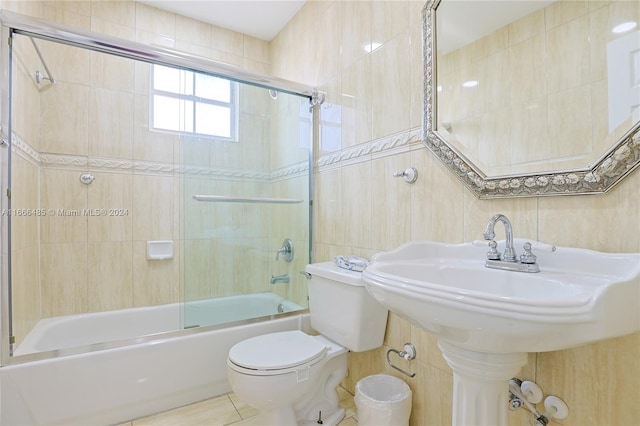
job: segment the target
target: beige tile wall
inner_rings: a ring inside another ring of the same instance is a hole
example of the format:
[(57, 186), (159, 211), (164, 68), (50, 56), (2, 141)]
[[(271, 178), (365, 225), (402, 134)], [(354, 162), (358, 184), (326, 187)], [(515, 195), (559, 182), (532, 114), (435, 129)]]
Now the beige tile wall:
[[(432, 239), (437, 241), (462, 242), (479, 238), (488, 218), (501, 211), (512, 220), (516, 234), (560, 245), (614, 252), (640, 252), (640, 173), (635, 172), (609, 194), (601, 196), (560, 197), (495, 200), (478, 200), (455, 179), (432, 154), (418, 143), (386, 155), (361, 157), (365, 161), (344, 161), (321, 167), (314, 173), (315, 186), (314, 261), (325, 261), (338, 254), (370, 255), (408, 240)], [(342, 131), (339, 143), (344, 154), (370, 140), (420, 125), (422, 85), (420, 15), (421, 1), (310, 1), (272, 42), (273, 68), (277, 75), (317, 86), (328, 93), (327, 102), (342, 107)], [(640, 333), (570, 350), (531, 355), (519, 377), (536, 381), (546, 392), (564, 398), (572, 411), (563, 425), (633, 425), (640, 415), (639, 392), (636, 382), (640, 374)], [(407, 341), (413, 342), (418, 351), (417, 359), (408, 364), (397, 363), (417, 373), (414, 379), (403, 377), (413, 389), (412, 425), (450, 425), (452, 374), (437, 350), (435, 338), (392, 314), (389, 319), (384, 347), (378, 350), (351, 354), (349, 376), (344, 385), (352, 391), (359, 378), (381, 371), (397, 375), (384, 361), (385, 351), (391, 347), (398, 349)], [(391, 176), (391, 172), (414, 165), (421, 174), (412, 187)], [(563, 3), (552, 23), (559, 29), (575, 11)], [(635, 7), (637, 2), (583, 2), (577, 6), (601, 7), (608, 5)], [(362, 44), (378, 41), (383, 45), (369, 55), (362, 49)], [(520, 412), (510, 417), (510, 424), (527, 424), (528, 419)], [(493, 102), (498, 106), (509, 93), (497, 92)]]
[[(308, 184), (303, 171), (269, 181), (270, 173), (308, 160), (309, 136), (298, 130), (308, 106), (292, 96), (282, 94), (274, 101), (265, 90), (246, 85), (240, 91), (240, 143), (180, 138), (148, 130), (149, 65), (37, 39), (57, 84), (36, 84), (32, 71), (42, 68), (27, 38), (16, 42), (18, 81), (15, 92), (21, 97), (14, 112), (16, 133), (42, 157), (43, 163), (19, 157), (14, 164), (13, 207), (72, 210), (113, 208), (125, 210), (124, 215), (95, 217), (52, 215), (14, 220), (14, 324), (18, 343), (41, 317), (127, 308), (201, 298), (271, 290), (306, 306), (305, 278), (298, 273), (308, 261), (308, 203), (291, 206), (251, 205), (195, 202), (191, 194), (264, 196), (308, 198)], [(160, 45), (233, 64), (255, 72), (269, 72), (270, 63), (268, 42), (130, 1), (0, 2), (1, 8), (135, 41)], [(169, 239), (175, 242), (174, 260), (154, 261), (146, 260), (146, 240)], [(296, 242), (296, 262), (275, 262), (276, 250), (287, 236)], [(228, 173), (247, 172), (251, 177), (248, 182), (204, 172), (215, 169)], [(270, 274), (291, 274), (291, 284), (269, 285)], [(82, 184), (77, 177), (88, 170), (96, 179), (89, 185)], [(130, 168), (131, 161), (139, 161), (140, 167)]]
[[(457, 50), (438, 53), (439, 129), (447, 122), (448, 131), (465, 153), (491, 175), (540, 170), (540, 162), (544, 162), (546, 169), (579, 167), (594, 162), (619, 136), (630, 128), (630, 122), (623, 123), (613, 135), (609, 135), (607, 80), (607, 44), (630, 33), (615, 34), (610, 29), (621, 22), (640, 21), (640, 7), (637, 2), (612, 2), (563, 1), (554, 3)], [(480, 80), (479, 86), (466, 88), (461, 84), (469, 80)], [(472, 142), (479, 139), (488, 142), (477, 145)]]

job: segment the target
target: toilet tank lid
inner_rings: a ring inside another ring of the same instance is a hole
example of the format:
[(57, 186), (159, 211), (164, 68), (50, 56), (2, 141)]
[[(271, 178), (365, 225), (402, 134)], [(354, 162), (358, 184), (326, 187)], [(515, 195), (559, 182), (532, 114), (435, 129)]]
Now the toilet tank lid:
[(362, 279), (362, 273), (348, 270), (338, 267), (333, 261), (328, 262), (314, 263), (306, 265), (305, 271), (313, 276), (316, 275), (324, 278), (357, 286), (364, 286), (364, 282)]

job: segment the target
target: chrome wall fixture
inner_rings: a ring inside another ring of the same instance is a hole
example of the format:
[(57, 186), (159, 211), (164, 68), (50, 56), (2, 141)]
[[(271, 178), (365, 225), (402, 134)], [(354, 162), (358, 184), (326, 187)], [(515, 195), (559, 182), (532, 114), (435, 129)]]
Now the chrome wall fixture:
[(535, 426), (547, 426), (551, 419), (565, 419), (569, 414), (569, 410), (567, 404), (561, 399), (553, 395), (548, 396), (544, 400), (544, 405), (546, 412), (540, 413), (534, 405), (540, 403), (543, 399), (543, 394), (542, 390), (536, 383), (529, 381), (523, 381), (514, 377), (509, 382), (509, 391), (510, 395), (509, 402), (509, 406), (511, 410), (516, 410), (524, 407), (532, 413), (533, 417), (531, 424)]
[(32, 37), (29, 37), (39, 58), (41, 63), (43, 66), (47, 76), (43, 76), (41, 72), (38, 69), (35, 73), (36, 82), (39, 84), (44, 80), (48, 80), (51, 84), (55, 84), (55, 80), (52, 75), (45, 61), (39, 48)]
[(403, 346), (403, 350), (399, 351), (395, 349), (389, 349), (386, 354), (386, 359), (389, 366), (405, 375), (409, 377), (413, 377), (417, 374), (408, 372), (392, 364), (390, 358), (390, 354), (393, 353), (397, 354), (400, 357), (408, 361), (410, 361), (416, 358), (416, 349), (412, 343), (405, 343)]
[(92, 174), (88, 173), (83, 173), (80, 177), (79, 179), (83, 184), (88, 185), (92, 183), (95, 179), (95, 178)]
[(281, 247), (277, 251), (276, 258), (276, 262), (279, 258), (280, 254), (282, 254), (283, 258), (286, 262), (292, 262), (294, 255), (294, 245), (292, 239), (286, 238), (283, 242)]
[(415, 183), (418, 177), (418, 173), (416, 168), (415, 167), (411, 167), (401, 171), (396, 172), (392, 175), (395, 177), (403, 177), (406, 183), (412, 184)]

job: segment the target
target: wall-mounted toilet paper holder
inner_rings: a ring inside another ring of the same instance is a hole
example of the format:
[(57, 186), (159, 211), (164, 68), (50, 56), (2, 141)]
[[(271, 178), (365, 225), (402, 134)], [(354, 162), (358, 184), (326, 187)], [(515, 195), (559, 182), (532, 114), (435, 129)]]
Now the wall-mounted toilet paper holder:
[(400, 372), (410, 377), (414, 377), (416, 373), (410, 373), (392, 364), (390, 358), (390, 353), (394, 353), (408, 361), (412, 360), (416, 358), (416, 350), (413, 344), (409, 343), (405, 343), (403, 346), (403, 350), (399, 351), (395, 349), (389, 349), (386, 354), (386, 357), (388, 365)]

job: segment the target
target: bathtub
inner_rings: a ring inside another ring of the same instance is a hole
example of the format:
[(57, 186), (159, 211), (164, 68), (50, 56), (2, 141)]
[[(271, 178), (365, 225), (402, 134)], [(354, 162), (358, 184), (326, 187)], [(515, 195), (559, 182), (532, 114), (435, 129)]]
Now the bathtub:
[[(142, 417), (227, 393), (231, 390), (226, 377), (226, 358), (229, 350), (235, 343), (250, 337), (271, 332), (309, 328), (308, 312), (278, 314), (278, 309), (291, 311), (304, 308), (270, 293), (260, 293), (253, 295), (236, 296), (184, 304), (184, 311), (178, 304), (42, 319), (14, 352), (29, 361), (0, 367), (0, 393), (1, 399), (0, 424), (20, 425), (63, 424), (68, 425), (115, 424)], [(195, 321), (192, 328), (179, 330), (183, 312), (189, 321)], [(237, 315), (224, 319), (220, 315), (226, 304), (234, 307), (228, 310)], [(251, 306), (260, 310), (270, 305), (269, 311), (252, 314), (247, 310)], [(53, 358), (38, 359), (40, 351), (52, 351)], [(222, 321), (234, 323), (203, 326), (207, 322), (211, 324)], [(260, 319), (246, 319), (262, 314)]]

